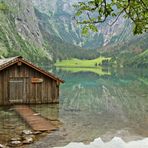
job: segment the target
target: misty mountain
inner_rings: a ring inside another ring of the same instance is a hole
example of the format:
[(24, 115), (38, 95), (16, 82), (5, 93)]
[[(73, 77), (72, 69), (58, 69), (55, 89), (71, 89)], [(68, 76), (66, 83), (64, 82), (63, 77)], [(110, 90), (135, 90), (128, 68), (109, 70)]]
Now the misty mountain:
[[(130, 22), (123, 19), (123, 17), (120, 17), (114, 25), (110, 26), (108, 24), (115, 20), (111, 17), (107, 22), (98, 25), (99, 31), (98, 33), (90, 32), (89, 36), (83, 36), (81, 33), (82, 26), (76, 24), (76, 23), (73, 19), (75, 12), (73, 5), (77, 0), (73, 1), (69, 0), (33, 0), (33, 3), (36, 9), (41, 12), (43, 17), (43, 14), (46, 14), (46, 18), (48, 15), (48, 18), (45, 23), (45, 19), (44, 22), (45, 28), (47, 32), (58, 37), (64, 41), (76, 45), (86, 48), (96, 48), (104, 46), (111, 43), (121, 42), (127, 40), (132, 37), (132, 26)], [(37, 15), (40, 19), (41, 21), (41, 16)]]

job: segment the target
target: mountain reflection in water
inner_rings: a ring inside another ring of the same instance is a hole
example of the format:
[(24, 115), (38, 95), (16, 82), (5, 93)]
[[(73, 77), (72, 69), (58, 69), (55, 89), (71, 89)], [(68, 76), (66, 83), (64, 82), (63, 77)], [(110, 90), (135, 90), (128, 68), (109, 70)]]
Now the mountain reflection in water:
[[(53, 70), (53, 73), (57, 74), (60, 77), (65, 80), (65, 83), (60, 86), (60, 103), (52, 105), (45, 104), (41, 105), (31, 106), (36, 112), (49, 119), (59, 126), (58, 130), (41, 139), (37, 142), (27, 147), (33, 148), (40, 147), (48, 148), (53, 147), (61, 147), (66, 145), (72, 142), (77, 142), (79, 146), (81, 141), (87, 145), (95, 139), (99, 137), (104, 141), (105, 145), (109, 145), (106, 143), (114, 143), (108, 148), (115, 147), (116, 141), (120, 143), (128, 146), (127, 142), (134, 141), (138, 144), (144, 142), (147, 147), (147, 139), (145, 140), (148, 136), (148, 129), (147, 131), (148, 123), (148, 71), (144, 70), (111, 70), (103, 70), (105, 71), (104, 75), (101, 71), (100, 75), (98, 70), (86, 68), (88, 69), (78, 70), (79, 69), (67, 70), (63, 69)], [(0, 107), (0, 143), (5, 143), (10, 138), (18, 135), (24, 129), (28, 128), (25, 123), (15, 113), (11, 108), (6, 108)], [(135, 141), (140, 139), (142, 141)], [(115, 137), (120, 137), (121, 139)], [(125, 142), (121, 140), (122, 138)]]
[[(100, 137), (105, 143), (111, 140), (115, 137), (119, 137), (127, 142), (135, 140), (142, 139), (148, 137), (148, 129), (147, 131), (148, 123), (148, 72), (144, 70), (119, 70), (110, 71), (109, 75), (105, 74), (100, 74), (89, 70), (85, 71), (73, 70), (58, 69), (58, 71), (53, 71), (66, 81), (61, 85), (60, 94), (59, 115), (58, 119), (62, 122), (62, 124), (59, 130), (49, 135), (40, 141), (30, 147), (42, 146), (41, 147), (56, 147), (64, 146), (71, 142), (78, 142), (89, 143), (98, 137)], [(43, 108), (46, 110), (46, 107)]]
[(82, 143), (71, 143), (63, 147), (53, 147), (56, 148), (148, 148), (148, 138), (142, 139), (144, 140), (133, 141), (126, 143), (120, 138), (116, 137), (114, 138), (110, 141), (106, 143), (103, 142), (101, 138), (95, 139), (94, 141), (87, 145)]

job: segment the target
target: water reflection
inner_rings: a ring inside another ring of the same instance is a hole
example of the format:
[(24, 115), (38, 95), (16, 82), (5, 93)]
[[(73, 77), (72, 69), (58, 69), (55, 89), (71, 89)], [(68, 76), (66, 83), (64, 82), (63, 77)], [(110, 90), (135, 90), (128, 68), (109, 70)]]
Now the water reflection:
[[(114, 138), (110, 141), (106, 143), (103, 142), (101, 138), (98, 138), (94, 140), (94, 141), (87, 145), (82, 143), (74, 143), (74, 142), (67, 145), (63, 147), (58, 147), (61, 148), (147, 148), (148, 146), (148, 138), (142, 139), (144, 140), (133, 141), (126, 143), (120, 138), (116, 137)], [(55, 148), (57, 148), (56, 146)]]
[(148, 73), (145, 71), (141, 71), (133, 70), (133, 72), (129, 70), (123, 70), (117, 71), (111, 70), (112, 75), (99, 75), (93, 72), (71, 72), (71, 73), (60, 71), (61, 74), (66, 82), (62, 87), (61, 93), (60, 112), (60, 117), (64, 124), (64, 128), (66, 132), (67, 136), (65, 137), (65, 141), (74, 141), (89, 142), (98, 137), (102, 137), (106, 141), (111, 140), (113, 137), (118, 136), (122, 138), (126, 141), (137, 139), (148, 136), (148, 130), (146, 130), (148, 125), (148, 99), (148, 84), (147, 86), (148, 78)]
[(109, 71), (109, 68), (104, 68), (100, 67), (94, 68), (95, 67), (90, 68), (89, 66), (89, 68), (85, 67), (81, 68), (81, 67), (74, 68), (68, 67), (59, 67), (61, 68), (56, 68), (57, 71), (61, 71), (60, 70), (69, 72), (73, 73), (84, 72), (89, 72), (94, 73), (101, 76), (104, 75), (111, 75), (111, 71)]
[(45, 104), (41, 105), (32, 105), (30, 106), (34, 111), (38, 113), (45, 118), (49, 119), (55, 126), (56, 124), (56, 127), (60, 127), (61, 123), (59, 119), (59, 104)]
[[(46, 118), (50, 119), (55, 124), (59, 125), (59, 130), (53, 133), (42, 139), (38, 142), (29, 147), (48, 147), (63, 146), (71, 142), (80, 142), (89, 143), (95, 139), (95, 138), (100, 137), (105, 141), (110, 141), (114, 137), (121, 137), (125, 141), (129, 141), (143, 138), (148, 136), (148, 129), (147, 131), (148, 122), (148, 71), (139, 70), (110, 70), (109, 74), (100, 74), (93, 71), (88, 70), (78, 71), (79, 70), (68, 71), (64, 69), (58, 69), (58, 71), (53, 69), (53, 72), (65, 80), (65, 84), (61, 85), (60, 92), (60, 103), (56, 105), (41, 105), (31, 106), (33, 110), (40, 114)], [(19, 117), (9, 107), (8, 109), (0, 108), (0, 136), (1, 134), (0, 141), (4, 140), (9, 138), (5, 136), (13, 135), (14, 131), (20, 131), (26, 127), (25, 123), (21, 121)], [(1, 137), (6, 137), (3, 140)], [(15, 129), (20, 128), (20, 130)]]
[(63, 68), (53, 72), (56, 73), (60, 76), (65, 80), (65, 84), (61, 86), (59, 110), (59, 120), (63, 123), (59, 130), (43, 139), (31, 147), (41, 146), (42, 147), (48, 147), (63, 146), (71, 142), (80, 142), (89, 143), (95, 139), (95, 138), (100, 137), (105, 141), (110, 141), (114, 137), (121, 137), (125, 142), (129, 141), (143, 138), (148, 136), (148, 131), (146, 130), (148, 125), (148, 90), (148, 72), (140, 70), (111, 70), (110, 73), (111, 75), (97, 73), (91, 70), (84, 70), (72, 69), (68, 70)]

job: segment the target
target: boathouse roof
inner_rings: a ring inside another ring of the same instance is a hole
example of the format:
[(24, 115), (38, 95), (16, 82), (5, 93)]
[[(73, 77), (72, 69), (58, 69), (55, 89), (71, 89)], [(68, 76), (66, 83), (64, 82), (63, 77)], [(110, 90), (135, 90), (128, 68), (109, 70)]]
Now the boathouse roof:
[(22, 63), (39, 72), (43, 74), (43, 75), (47, 75), (46, 76), (62, 83), (64, 83), (64, 80), (63, 80), (59, 78), (53, 74), (44, 70), (41, 68), (35, 65), (29, 61), (25, 59), (21, 56), (17, 56), (15, 57), (0, 59), (0, 71), (5, 69), (6, 68), (7, 68), (17, 63)]

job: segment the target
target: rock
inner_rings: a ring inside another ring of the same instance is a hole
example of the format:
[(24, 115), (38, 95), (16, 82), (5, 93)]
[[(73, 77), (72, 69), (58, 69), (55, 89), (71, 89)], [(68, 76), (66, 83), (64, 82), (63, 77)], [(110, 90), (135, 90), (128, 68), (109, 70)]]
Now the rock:
[(4, 145), (0, 144), (0, 148), (4, 148)]
[(43, 133), (40, 131), (36, 131), (32, 132), (33, 135), (37, 135)]
[(11, 141), (21, 141), (21, 138), (19, 137), (15, 138), (11, 138)]
[(12, 146), (21, 146), (22, 144), (22, 142), (20, 141), (11, 141), (9, 145)]
[(67, 136), (69, 134), (65, 133), (64, 132), (63, 136)]
[(41, 114), (39, 113), (36, 113), (32, 115), (37, 116)]
[(35, 139), (35, 136), (33, 135), (23, 135), (22, 138), (22, 140), (27, 140), (25, 139), (31, 138)]
[(33, 134), (31, 130), (23, 130), (22, 133), (26, 135), (30, 135)]
[(23, 139), (23, 144), (29, 144), (34, 142), (35, 138), (35, 136), (33, 135), (29, 135), (31, 136), (23, 137), (24, 141)]
[(24, 139), (23, 144), (30, 144), (34, 142), (33, 138), (29, 138), (25, 140)]

